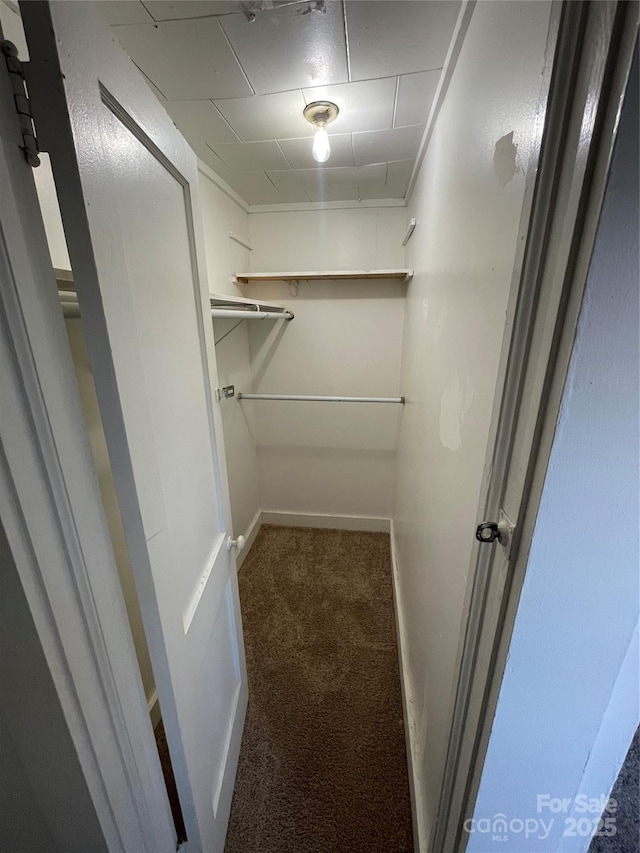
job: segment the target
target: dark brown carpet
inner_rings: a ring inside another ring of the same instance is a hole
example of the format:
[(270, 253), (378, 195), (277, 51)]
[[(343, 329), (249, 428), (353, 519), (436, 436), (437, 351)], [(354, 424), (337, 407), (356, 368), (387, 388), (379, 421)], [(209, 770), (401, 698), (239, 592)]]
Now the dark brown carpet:
[(160, 759), (163, 774), (175, 827), (178, 843), (187, 839), (183, 816), (170, 757), (166, 736), (162, 720), (157, 725), (154, 731), (156, 743)]
[(240, 591), (247, 659), (250, 697), (225, 853), (407, 853), (413, 850), (410, 808), (390, 568), (389, 537), (384, 534), (264, 526), (240, 572)]

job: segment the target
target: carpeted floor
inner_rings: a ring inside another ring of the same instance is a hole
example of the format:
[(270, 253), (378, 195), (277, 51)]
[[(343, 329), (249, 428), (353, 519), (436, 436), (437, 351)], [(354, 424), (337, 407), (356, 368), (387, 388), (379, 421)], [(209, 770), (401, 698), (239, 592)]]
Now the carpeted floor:
[(163, 723), (161, 719), (155, 728), (154, 732), (164, 778), (176, 831), (178, 843), (187, 839), (184, 823), (183, 816), (176, 785)]
[(410, 808), (390, 568), (389, 537), (385, 534), (263, 526), (239, 574), (250, 696), (225, 853), (409, 853), (413, 850)]
[(640, 729), (637, 729), (610, 797), (617, 802), (617, 808), (614, 814), (616, 831), (611, 837), (599, 836), (593, 838), (589, 847), (588, 853), (638, 853), (640, 849)]

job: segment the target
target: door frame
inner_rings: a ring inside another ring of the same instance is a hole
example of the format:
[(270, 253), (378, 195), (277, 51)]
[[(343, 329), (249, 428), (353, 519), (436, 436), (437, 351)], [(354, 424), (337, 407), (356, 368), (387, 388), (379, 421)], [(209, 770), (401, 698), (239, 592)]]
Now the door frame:
[(473, 813), (527, 565), (529, 551), (548, 464), (617, 133), (621, 110), (638, 33), (638, 4), (615, 0), (555, 2), (552, 8), (545, 74), (550, 74), (548, 98), (538, 136), (538, 155), (527, 177), (521, 225), (522, 243), (515, 263), (496, 393), (477, 520), (498, 520), (509, 485), (511, 499), (518, 509), (515, 528), (504, 546), (475, 543), (458, 656), (458, 678), (438, 813), (429, 847), (430, 853), (464, 853), (468, 840), (462, 825)]
[(34, 181), (21, 149), (22, 137), (4, 60), (0, 68), (0, 95), (4, 112), (14, 116), (13, 126), (0, 128), (0, 268), (3, 285), (0, 291), (0, 374), (3, 408), (0, 418), (0, 509), (9, 545), (84, 777), (96, 810), (105, 844), (110, 853), (170, 853), (176, 849), (176, 835), (144, 694), (88, 438)]

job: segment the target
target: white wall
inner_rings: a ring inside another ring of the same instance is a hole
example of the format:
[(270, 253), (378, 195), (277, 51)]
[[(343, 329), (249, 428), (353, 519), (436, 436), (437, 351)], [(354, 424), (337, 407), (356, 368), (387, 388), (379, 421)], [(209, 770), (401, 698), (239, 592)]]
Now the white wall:
[[(296, 314), (291, 323), (253, 323), (249, 330), (255, 392), (270, 393), (366, 396), (399, 396), (405, 284), (392, 281), (301, 281), (298, 295), (293, 297), (286, 283), (266, 283), (245, 288), (248, 296), (283, 303)], [(400, 407), (394, 405), (266, 402), (240, 402), (248, 417), (255, 412), (258, 443), (257, 453), (261, 507), (267, 511), (390, 518), (395, 474), (395, 455)], [(251, 265), (253, 271), (393, 268), (404, 266), (403, 238), (408, 217), (405, 208), (356, 208), (319, 211), (296, 211), (250, 214), (249, 225), (252, 247)]]
[[(200, 163), (199, 193), (204, 235), (209, 291), (218, 294), (243, 295), (243, 291), (234, 283), (234, 273), (250, 269), (249, 250), (229, 237), (229, 232), (247, 244), (249, 237), (247, 212), (213, 182), (211, 169)], [(246, 410), (234, 400), (225, 400), (221, 404), (234, 536), (245, 534), (259, 509), (255, 430), (253, 410)], [(217, 319), (213, 322), (219, 385), (223, 386), (233, 384), (237, 390), (251, 390), (252, 384), (248, 330), (249, 323)]]
[(147, 703), (151, 707), (156, 700), (155, 683), (137, 596), (134, 579), (119, 508), (92, 372), (81, 320), (73, 318), (65, 321), (66, 328), (88, 435), (90, 441), (104, 509), (124, 597)]
[[(640, 718), (638, 683), (639, 548), (638, 543), (639, 332), (638, 183), (638, 68), (636, 59), (626, 100), (567, 379), (503, 681), (475, 812), (476, 820), (502, 812), (509, 818), (555, 820), (546, 838), (542, 827), (527, 839), (512, 832), (509, 836), (520, 852), (545, 853), (586, 851), (590, 841), (589, 823), (583, 823), (577, 834), (563, 837), (567, 819), (599, 819), (600, 808), (594, 812), (537, 810), (537, 794), (573, 800), (579, 793), (591, 799), (609, 795)], [(491, 834), (475, 832), (468, 851), (503, 850), (505, 842), (492, 842)]]
[(548, 2), (477, 2), (410, 203), (409, 214), (419, 221), (407, 248), (407, 265), (415, 268), (406, 303), (401, 389), (407, 400), (401, 419), (398, 453), (398, 473), (394, 514), (401, 606), (405, 624), (406, 678), (413, 729), (413, 751), (422, 837), (428, 839), (434, 826), (449, 733), (458, 648), (480, 488), (523, 198), (526, 172), (539, 98), (550, 10)]

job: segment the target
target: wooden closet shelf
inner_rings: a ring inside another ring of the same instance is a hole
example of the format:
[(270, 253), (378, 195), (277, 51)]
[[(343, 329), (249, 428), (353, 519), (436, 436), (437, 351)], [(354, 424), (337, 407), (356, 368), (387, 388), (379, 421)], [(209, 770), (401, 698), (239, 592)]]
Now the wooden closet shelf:
[(397, 279), (407, 282), (413, 277), (413, 269), (377, 269), (373, 270), (346, 270), (324, 271), (264, 272), (236, 273), (236, 281), (241, 284), (275, 281), (327, 280), (366, 280)]

